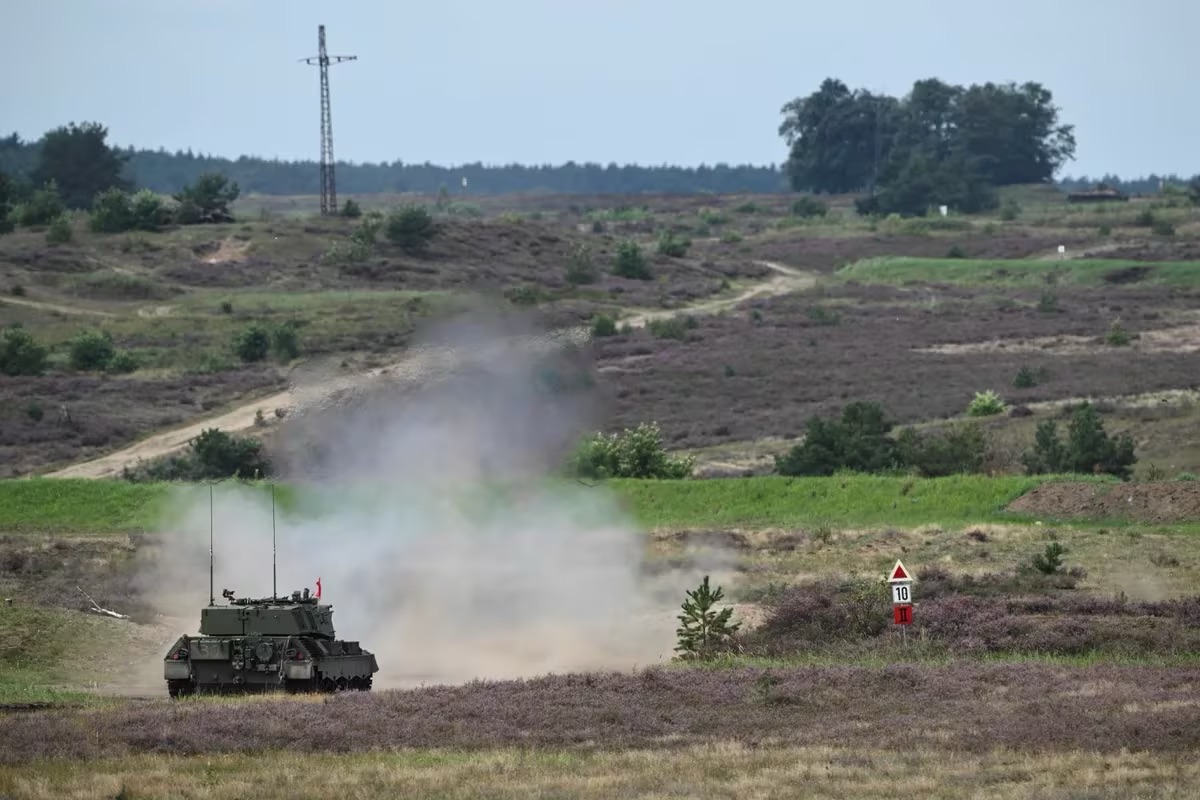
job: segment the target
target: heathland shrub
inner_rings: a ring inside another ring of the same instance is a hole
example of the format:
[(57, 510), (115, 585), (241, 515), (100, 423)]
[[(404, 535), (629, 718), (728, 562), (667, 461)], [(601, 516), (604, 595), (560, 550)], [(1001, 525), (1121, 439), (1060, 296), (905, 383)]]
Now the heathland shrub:
[(813, 197), (807, 196), (803, 196), (793, 201), (791, 208), (791, 215), (800, 218), (806, 218), (823, 217), (827, 215), (828, 211), (827, 205), (821, 201)]
[(681, 257), (685, 256), (692, 242), (687, 238), (676, 236), (672, 231), (663, 231), (660, 235), (657, 244), (657, 252), (661, 255), (672, 257)]
[(615, 275), (630, 279), (649, 280), (653, 277), (648, 264), (639, 245), (634, 241), (626, 239), (619, 244), (615, 258), (613, 271)]
[(12, 325), (0, 333), (0, 373), (10, 376), (35, 376), (43, 374), (48, 364), (48, 349), (36, 341), (28, 331), (18, 325)]
[(867, 473), (885, 471), (897, 467), (895, 443), (888, 435), (893, 426), (878, 403), (854, 402), (844, 407), (840, 421), (826, 421), (814, 416), (807, 421), (804, 442), (794, 447), (784, 455), (775, 457), (776, 470), (779, 474), (791, 476), (808, 476), (831, 475), (841, 469)]
[(45, 233), (45, 240), (48, 245), (53, 246), (66, 244), (72, 241), (73, 237), (73, 231), (70, 220), (66, 214), (62, 214), (51, 221), (50, 225)]
[(616, 321), (611, 317), (604, 314), (597, 314), (592, 321), (591, 330), (592, 336), (597, 337), (604, 337), (616, 335), (618, 331)]
[(230, 207), (240, 194), (240, 188), (236, 182), (231, 182), (224, 174), (209, 172), (200, 175), (194, 183), (185, 187), (173, 197), (178, 205), (175, 211), (175, 221), (182, 225), (228, 222), (234, 221)]
[(566, 280), (573, 285), (585, 285), (594, 283), (598, 278), (598, 273), (593, 263), (591, 247), (585, 243), (578, 243), (573, 248), (566, 267)]
[(660, 429), (657, 423), (643, 423), (634, 428), (611, 434), (597, 433), (580, 444), (572, 458), (568, 469), (578, 477), (595, 479), (614, 478), (635, 478), (680, 479), (690, 477), (696, 460), (691, 457), (671, 457), (664, 446)]
[(271, 476), (271, 464), (264, 454), (262, 442), (250, 437), (237, 437), (211, 427), (191, 440), (187, 451), (181, 455), (170, 457), (124, 471), (124, 479), (132, 481), (184, 481), (263, 478)]
[(890, 623), (890, 596), (883, 581), (823, 579), (787, 588), (768, 604), (768, 613), (762, 624), (755, 632), (753, 644), (767, 647), (772, 652), (805, 650), (812, 646), (872, 638), (883, 632)]
[(1048, 380), (1050, 376), (1048, 371), (1045, 367), (1041, 367), (1035, 370), (1027, 366), (1022, 366), (1018, 371), (1014, 378), (1013, 385), (1016, 388), (1030, 388), (1038, 385)]
[(27, 201), (17, 206), (16, 212), (16, 221), (21, 225), (28, 227), (35, 227), (48, 225), (67, 211), (55, 181), (51, 180), (42, 187), (32, 193)]
[(897, 436), (895, 451), (898, 464), (914, 471), (924, 477), (939, 477), (957, 474), (973, 474), (981, 472), (990, 446), (988, 434), (979, 423), (973, 420), (954, 425), (941, 432), (918, 433), (912, 428), (906, 428)]
[(264, 325), (254, 324), (236, 335), (233, 346), (235, 354), (244, 362), (254, 362), (264, 360), (271, 349), (271, 333)]
[(297, 326), (294, 322), (273, 326), (271, 333), (271, 350), (277, 359), (283, 362), (287, 362), (298, 357), (300, 351)]
[(876, 474), (905, 470), (927, 477), (939, 477), (957, 474), (981, 473), (992, 447), (988, 432), (975, 420), (964, 421), (940, 430), (920, 432), (912, 428), (904, 428), (892, 439), (893, 424), (878, 404), (860, 401), (846, 405), (839, 420), (825, 420), (815, 417), (808, 419), (803, 442), (775, 459), (777, 473), (790, 476), (828, 476), (840, 471)]
[(385, 225), (385, 234), (389, 241), (397, 245), (406, 252), (414, 254), (423, 252), (438, 233), (438, 227), (431, 213), (423, 206), (410, 204), (392, 211), (388, 216)]
[(984, 392), (977, 392), (968, 406), (967, 415), (974, 417), (991, 416), (1003, 413), (1006, 407), (1004, 401), (991, 389)]
[(82, 331), (71, 340), (69, 347), (69, 361), (72, 368), (83, 371), (106, 369), (116, 354), (116, 350), (110, 332)]
[(110, 187), (97, 194), (93, 202), (89, 219), (89, 226), (96, 233), (114, 233), (134, 230), (155, 231), (172, 221), (174, 215), (159, 195), (147, 189), (131, 194), (118, 187)]
[[(920, 571), (915, 585), (916, 607), (909, 635), (919, 637), (925, 647), (956, 653), (1023, 652), (1066, 655), (1100, 652), (1114, 655), (1189, 652), (1200, 648), (1200, 596), (1153, 603), (1075, 594), (1073, 590), (1081, 574), (1075, 570), (1043, 574), (1027, 563), (1011, 572), (979, 575), (951, 575), (937, 566)], [(883, 581), (844, 581), (828, 578), (789, 587), (763, 601), (767, 614), (761, 626), (738, 637), (738, 645), (745, 654), (781, 656), (832, 647), (862, 648), (897, 633), (892, 618), (888, 588)]]
[(1022, 460), (1028, 474), (1063, 473), (1075, 473), (1080, 474), (1105, 473), (1128, 479), (1137, 460), (1133, 439), (1127, 432), (1115, 437), (1107, 434), (1096, 410), (1090, 403), (1084, 402), (1073, 411), (1066, 442), (1059, 440), (1056, 421), (1047, 419), (1039, 422), (1036, 429), (1034, 447), (1023, 455)]

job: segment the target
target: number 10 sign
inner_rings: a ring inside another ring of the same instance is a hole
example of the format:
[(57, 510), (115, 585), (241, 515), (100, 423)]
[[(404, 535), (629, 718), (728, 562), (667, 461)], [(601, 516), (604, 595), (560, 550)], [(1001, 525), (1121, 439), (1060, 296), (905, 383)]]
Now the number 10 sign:
[(910, 574), (898, 559), (888, 580), (891, 588), (895, 624), (904, 625), (912, 625), (912, 584), (913, 580)]

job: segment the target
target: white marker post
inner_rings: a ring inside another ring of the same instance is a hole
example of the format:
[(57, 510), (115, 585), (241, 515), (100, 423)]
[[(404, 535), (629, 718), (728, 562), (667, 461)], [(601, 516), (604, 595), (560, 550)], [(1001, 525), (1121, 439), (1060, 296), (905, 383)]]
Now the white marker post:
[[(905, 626), (911, 625), (913, 620), (913, 596), (912, 589), (913, 579), (900, 560), (897, 560), (888, 579), (891, 589), (893, 605), (893, 616), (894, 624)], [(902, 640), (906, 643), (906, 626), (902, 629)]]

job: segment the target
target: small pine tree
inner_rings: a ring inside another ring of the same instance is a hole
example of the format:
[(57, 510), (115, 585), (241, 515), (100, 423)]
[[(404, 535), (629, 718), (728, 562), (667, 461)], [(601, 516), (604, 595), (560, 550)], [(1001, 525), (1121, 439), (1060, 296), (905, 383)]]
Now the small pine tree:
[(1067, 549), (1058, 542), (1054, 541), (1047, 545), (1044, 552), (1036, 555), (1032, 559), (1034, 567), (1044, 574), (1050, 575), (1059, 571), (1062, 566), (1062, 556), (1067, 553)]
[(698, 588), (686, 592), (688, 598), (682, 605), (683, 613), (678, 616), (681, 624), (677, 631), (678, 644), (675, 649), (683, 659), (707, 658), (711, 656), (716, 646), (734, 634), (741, 626), (740, 622), (730, 623), (733, 609), (728, 607), (716, 612), (712, 607), (723, 598), (723, 591), (719, 586), (714, 590), (710, 588), (709, 576), (707, 574)]

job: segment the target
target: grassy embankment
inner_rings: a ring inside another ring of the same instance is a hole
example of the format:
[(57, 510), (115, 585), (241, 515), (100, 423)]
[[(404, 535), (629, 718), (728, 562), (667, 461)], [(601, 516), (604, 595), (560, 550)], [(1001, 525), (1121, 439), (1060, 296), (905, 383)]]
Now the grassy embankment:
[[(788, 478), (766, 477), (688, 481), (613, 480), (605, 484), (618, 502), (643, 526), (658, 529), (709, 527), (798, 527), (815, 525), (838, 527), (936, 525), (955, 528), (978, 523), (1018, 523), (1032, 521), (1004, 511), (1006, 504), (1049, 478), (964, 476), (935, 479), (862, 476), (823, 478)], [(36, 479), (0, 481), (0, 531), (14, 533), (119, 533), (153, 529), (174, 486), (194, 492), (198, 487), (163, 483), (134, 484), (121, 481)], [(314, 499), (295, 498), (290, 487), (280, 486), (277, 496), (281, 509), (320, 505)], [(578, 492), (579, 485), (569, 481), (566, 485)]]
[[(990, 260), (946, 258), (941, 259), (888, 257), (862, 260), (841, 268), (836, 274), (841, 279), (869, 283), (894, 285), (943, 283), (968, 286), (1027, 287), (1048, 287), (1055, 285), (1111, 288), (1119, 291), (1123, 286), (1161, 286), (1181, 288), (1195, 288), (1200, 285), (1200, 262), (1142, 262), (1112, 259), (1084, 259), (1040, 260), (1024, 259)], [(1131, 277), (1127, 280), (1114, 280), (1113, 275), (1123, 273)]]

